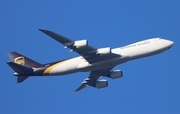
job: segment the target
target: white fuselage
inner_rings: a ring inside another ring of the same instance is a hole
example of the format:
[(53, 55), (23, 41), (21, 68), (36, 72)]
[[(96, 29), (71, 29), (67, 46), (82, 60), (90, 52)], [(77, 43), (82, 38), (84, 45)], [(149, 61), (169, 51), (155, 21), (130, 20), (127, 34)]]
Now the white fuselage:
[(88, 62), (81, 56), (69, 59), (55, 64), (45, 70), (43, 74), (46, 75), (63, 75), (78, 72), (83, 72), (92, 71), (109, 68), (110, 67), (114, 67), (118, 65), (128, 61), (145, 57), (157, 54), (162, 52), (170, 48), (173, 44), (173, 42), (171, 41), (160, 38), (154, 38), (146, 40), (145, 40), (138, 42), (125, 46), (117, 48), (112, 49), (112, 51), (111, 52), (117, 55), (119, 55), (119, 57), (113, 58), (106, 60), (98, 62), (93, 63), (91, 64)]

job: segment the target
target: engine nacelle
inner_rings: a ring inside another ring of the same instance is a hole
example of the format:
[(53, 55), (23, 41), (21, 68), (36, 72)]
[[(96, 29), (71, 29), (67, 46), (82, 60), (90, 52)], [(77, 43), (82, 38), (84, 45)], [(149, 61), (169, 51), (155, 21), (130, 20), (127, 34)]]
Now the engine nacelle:
[(75, 41), (73, 46), (75, 46), (77, 48), (81, 48), (87, 46), (88, 46), (88, 41), (86, 40), (77, 40), (79, 41)]
[(112, 53), (111, 52), (111, 48), (109, 47), (105, 47), (107, 48), (100, 48), (97, 50), (97, 54), (104, 55)]
[(109, 77), (113, 79), (119, 78), (123, 77), (123, 74), (121, 70), (115, 70), (111, 72), (110, 73), (107, 77)]
[(108, 81), (106, 80), (100, 80), (96, 82), (94, 86), (95, 87), (99, 89), (99, 88), (103, 88), (108, 87)]

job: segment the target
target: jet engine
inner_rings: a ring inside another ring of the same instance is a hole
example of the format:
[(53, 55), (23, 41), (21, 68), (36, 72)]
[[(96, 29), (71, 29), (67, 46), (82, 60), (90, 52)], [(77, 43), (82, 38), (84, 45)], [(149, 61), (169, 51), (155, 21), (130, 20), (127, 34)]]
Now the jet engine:
[(97, 81), (94, 85), (94, 87), (99, 88), (97, 89), (102, 88), (108, 87), (108, 81), (106, 80), (101, 80)]
[(75, 41), (73, 46), (77, 47), (75, 48), (80, 48), (84, 47), (88, 45), (88, 41), (86, 40), (77, 40), (79, 41)]
[(107, 77), (111, 78), (112, 79), (120, 78), (124, 75), (123, 74), (121, 70), (115, 70), (111, 72), (110, 73)]
[(105, 47), (107, 48), (100, 48), (97, 50), (97, 54), (104, 55), (112, 53), (111, 52), (111, 48), (109, 47)]

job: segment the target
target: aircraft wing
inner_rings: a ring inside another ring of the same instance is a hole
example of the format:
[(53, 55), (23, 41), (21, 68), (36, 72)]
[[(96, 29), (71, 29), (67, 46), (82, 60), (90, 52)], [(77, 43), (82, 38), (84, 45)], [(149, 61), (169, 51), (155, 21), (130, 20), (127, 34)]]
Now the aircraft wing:
[(88, 45), (88, 44), (87, 40), (79, 40), (75, 41), (64, 36), (63, 36), (51, 31), (42, 29), (38, 29), (47, 35), (51, 37), (57, 41), (61, 43), (66, 47), (64, 48), (70, 48), (72, 52), (73, 51), (75, 51), (76, 52), (85, 58), (89, 63), (93, 63), (94, 62), (103, 60), (108, 59), (119, 56), (114, 54), (110, 54), (107, 56), (100, 56), (96, 53), (98, 49), (94, 47)]
[(84, 80), (79, 88), (76, 89), (75, 92), (79, 91), (83, 89), (88, 86), (94, 86), (94, 85), (98, 79), (102, 76), (108, 75), (110, 71), (111, 70), (115, 67), (111, 67), (111, 68), (104, 69), (93, 71), (90, 73), (89, 77)]
[(84, 40), (75, 41), (64, 36), (58, 34), (54, 32), (48, 30), (38, 29), (47, 35), (51, 37), (57, 41), (61, 43), (66, 47), (64, 48), (69, 48), (73, 51), (75, 51), (81, 55), (86, 55), (94, 52), (95, 50), (96, 52), (96, 48), (95, 48), (91, 46), (85, 45), (87, 46), (83, 46), (83, 48), (78, 48), (81, 46), (77, 47), (76, 48), (75, 43), (77, 43), (82, 46), (84, 42), (85, 43), (87, 42)]

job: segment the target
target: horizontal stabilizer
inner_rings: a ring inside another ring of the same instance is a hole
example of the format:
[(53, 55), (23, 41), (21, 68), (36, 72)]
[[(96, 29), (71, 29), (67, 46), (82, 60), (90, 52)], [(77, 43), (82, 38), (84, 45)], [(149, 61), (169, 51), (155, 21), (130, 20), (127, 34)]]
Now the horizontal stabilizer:
[[(32, 73), (33, 71), (34, 70), (28, 67), (17, 64), (13, 62), (7, 62), (7, 63), (17, 74), (18, 75), (27, 75), (28, 73)], [(17, 81), (17, 83), (20, 83), (24, 81), (25, 80), (31, 76), (18, 76)]]
[(18, 76), (17, 81), (17, 83), (21, 83), (22, 82), (31, 76)]
[(17, 64), (13, 62), (7, 62), (8, 65), (16, 72), (21, 75), (29, 73), (32, 73), (33, 71), (34, 70), (28, 67), (24, 66), (23, 66), (19, 64)]

